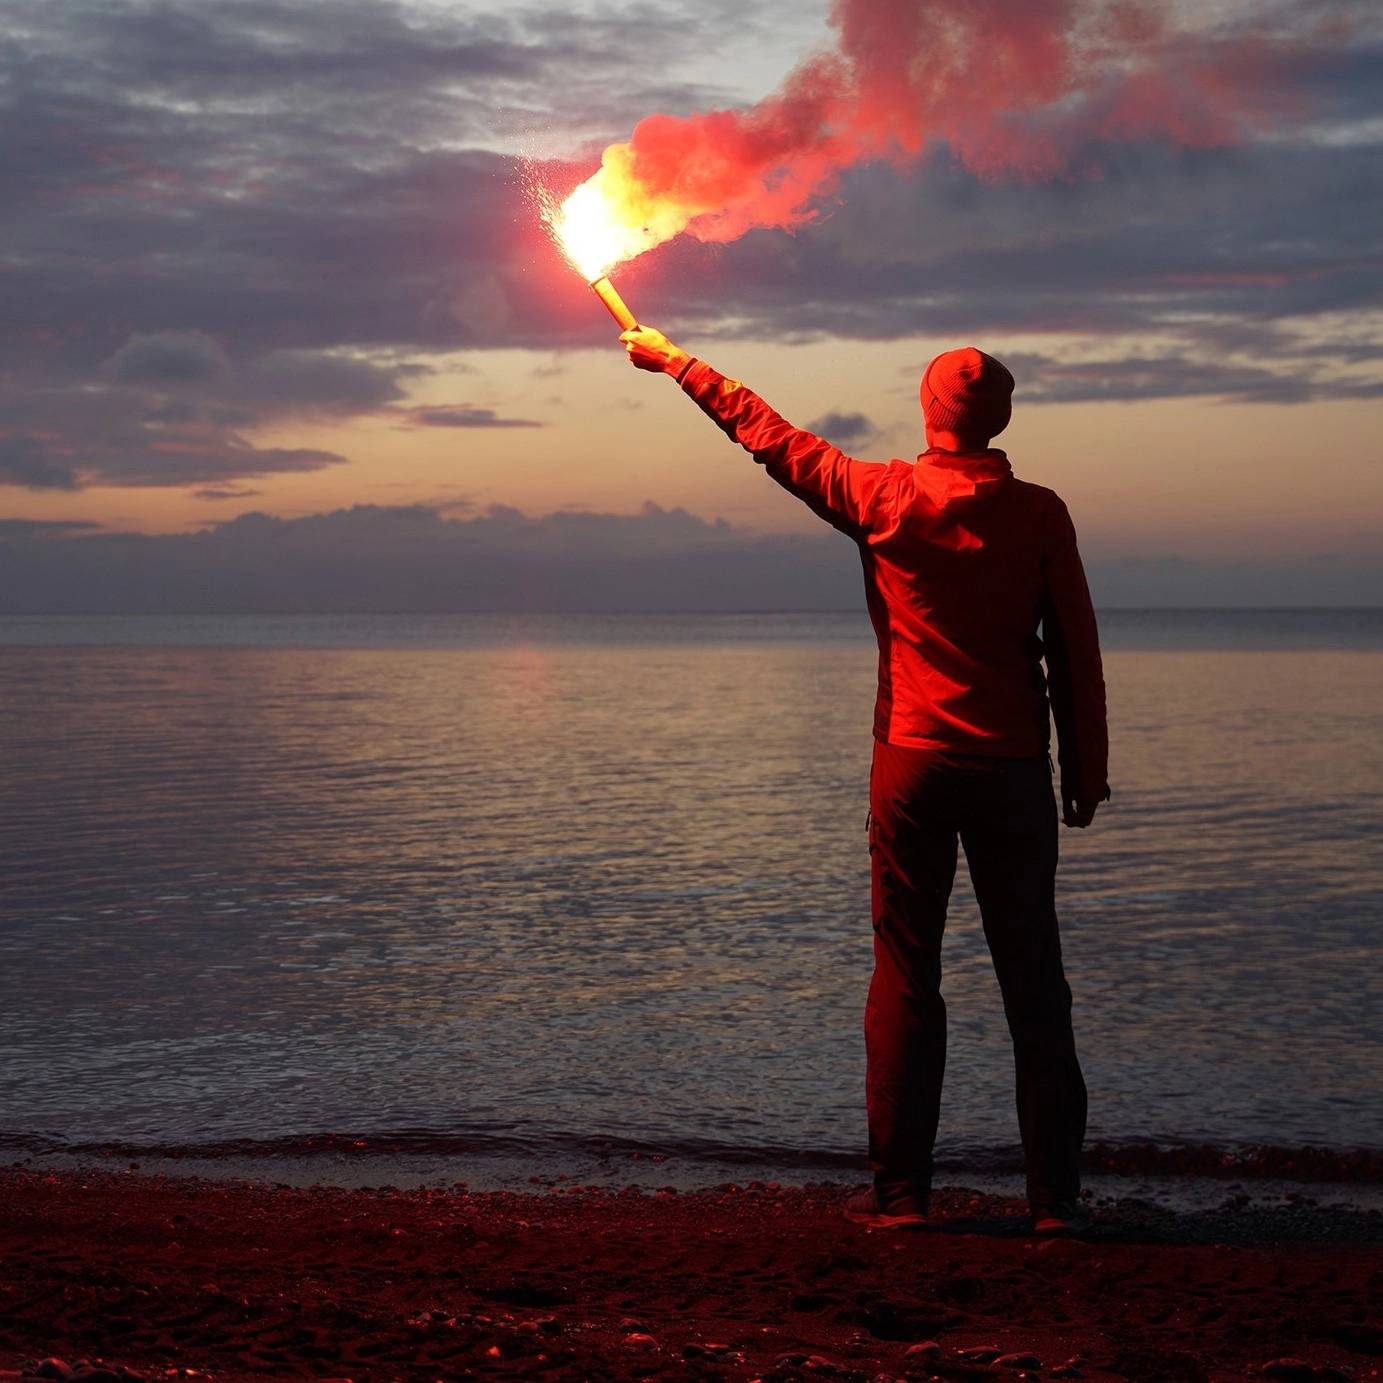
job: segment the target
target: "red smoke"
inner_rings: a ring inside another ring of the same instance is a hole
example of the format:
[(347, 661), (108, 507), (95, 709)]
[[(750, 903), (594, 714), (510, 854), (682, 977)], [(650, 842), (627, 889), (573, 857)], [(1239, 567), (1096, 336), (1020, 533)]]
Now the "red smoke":
[[(838, 46), (800, 62), (778, 91), (750, 109), (675, 117), (656, 113), (638, 124), (628, 144), (609, 147), (594, 181), (623, 224), (641, 228), (643, 250), (683, 230), (707, 241), (731, 241), (753, 227), (792, 227), (808, 220), (843, 170), (860, 162), (914, 160), (937, 140), (977, 176), (1033, 179), (1092, 170), (1092, 147), (1102, 142), (1161, 138), (1186, 148), (1224, 143), (1269, 115), (1272, 85), (1252, 77), (1272, 52), (1301, 38), (1263, 32), (1177, 31), (1168, 5), (1157, 0), (836, 0), (830, 15)], [(1316, 13), (1324, 20), (1334, 4), (1321, 0)]]

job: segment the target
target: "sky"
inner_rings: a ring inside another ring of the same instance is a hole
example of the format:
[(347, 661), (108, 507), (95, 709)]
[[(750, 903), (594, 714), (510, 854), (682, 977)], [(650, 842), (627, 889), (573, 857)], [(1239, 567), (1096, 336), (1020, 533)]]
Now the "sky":
[[(0, 609), (349, 604), (468, 608), (580, 597), (601, 605), (658, 562), (682, 607), (842, 604), (859, 598), (852, 552), (715, 430), (669, 381), (632, 371), (606, 314), (546, 236), (530, 192), (535, 178), (571, 187), (648, 115), (758, 109), (811, 54), (835, 51), (862, 22), (917, 10), (925, 32), (887, 139), (872, 125), (784, 226), (760, 225), (722, 243), (681, 235), (615, 272), (638, 317), (767, 397), (782, 413), (865, 458), (913, 457), (923, 449), (916, 382), (933, 353), (972, 343), (1006, 360), (1019, 380), (1014, 421), (1001, 440), (1022, 477), (1058, 489), (1073, 512), (1097, 597), (1108, 603), (1383, 603), (1383, 14), (1364, 0), (1111, 6), (1106, 0), (974, 0), (998, 41), (947, 54), (954, 0), (843, 0), (835, 16), (815, 0), (710, 0), (677, 8), (621, 0), (550, 7), (435, 0), (7, 0), (0, 54)], [(1038, 109), (1012, 107), (1031, 75), (1002, 45), (1036, 52), (1053, 26), (1142, 14), (1127, 46)]]

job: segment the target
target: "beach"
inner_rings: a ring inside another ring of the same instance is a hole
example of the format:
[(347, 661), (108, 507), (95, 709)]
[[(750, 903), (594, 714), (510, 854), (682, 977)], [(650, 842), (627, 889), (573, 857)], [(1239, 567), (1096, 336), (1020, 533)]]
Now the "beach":
[(1356, 628), (1309, 613), (1106, 620), (1119, 769), (1116, 797), (1093, 830), (1063, 836), (1061, 929), (1090, 1101), (1085, 1163), (1096, 1227), (1087, 1241), (1036, 1241), (1022, 1201), (1008, 1036), (974, 897), (961, 871), (947, 924), (948, 1066), (932, 1221), (917, 1234), (870, 1233), (842, 1219), (844, 1197), (865, 1177), (860, 1014), (871, 964), (865, 819), (874, 649), (866, 620), (831, 616), (532, 622), (296, 619), (23, 626), (0, 636), (3, 921), (0, 944), (0, 1240), (0, 1373), (111, 1382), (194, 1376), (386, 1382), (527, 1374), (568, 1380), (1085, 1378), (1094, 1380), (1371, 1379), (1383, 1368), (1383, 1050), (1377, 1012), (1382, 626), (1372, 614)]
[[(919, 1232), (870, 1232), (842, 1218), (843, 1185), (730, 1184), (691, 1193), (590, 1189), (550, 1177), (527, 1193), (473, 1192), (461, 1184), (413, 1189), (276, 1186), (265, 1182), (146, 1175), (139, 1169), (11, 1170), (0, 1174), (0, 1377), (31, 1376), (46, 1359), (94, 1380), (168, 1377), (350, 1379), (355, 1383), (502, 1376), (566, 1379), (885, 1379), (1085, 1378), (1090, 1380), (1369, 1379), (1383, 1371), (1383, 1216), (1297, 1197), (1266, 1208), (1229, 1195), (1214, 1213), (1179, 1216), (1140, 1200), (1106, 1202), (1087, 1240), (1036, 1240), (1020, 1201), (953, 1188), (937, 1191), (928, 1225)], [(43, 1376), (67, 1377), (50, 1361)]]

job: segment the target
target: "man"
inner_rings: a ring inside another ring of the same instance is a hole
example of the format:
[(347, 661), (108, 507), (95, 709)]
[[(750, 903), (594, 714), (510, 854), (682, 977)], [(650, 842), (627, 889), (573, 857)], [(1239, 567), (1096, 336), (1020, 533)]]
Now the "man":
[(946, 352), (929, 363), (920, 387), (928, 450), (915, 462), (866, 463), (787, 423), (755, 394), (684, 352), (655, 330), (639, 326), (621, 336), (635, 367), (672, 374), (687, 394), (782, 485), (859, 544), (868, 606), (880, 649), (870, 793), (870, 839), (875, 966), (866, 1007), (866, 1098), (873, 1187), (847, 1202), (848, 1218), (881, 1229), (921, 1224), (926, 1214), (945, 1060), (946, 1026), (939, 956), (959, 841), (963, 844), (1013, 1039), (1019, 1122), (1035, 1229), (1044, 1235), (1076, 1232), (1089, 1226), (1078, 1200), (1087, 1097), (1074, 1045), (1054, 900), (1058, 836), (1049, 755), (1049, 702), (1057, 725), (1064, 821), (1085, 828), (1108, 795), (1105, 698), (1096, 624), (1069, 514), (1055, 492), (1014, 478), (1006, 454), (988, 445), (1010, 420), (1013, 378), (999, 361), (971, 347)]

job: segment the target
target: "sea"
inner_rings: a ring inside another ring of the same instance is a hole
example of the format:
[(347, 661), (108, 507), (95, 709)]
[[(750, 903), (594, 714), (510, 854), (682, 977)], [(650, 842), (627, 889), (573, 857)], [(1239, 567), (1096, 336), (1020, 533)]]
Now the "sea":
[[(0, 617), (0, 1160), (239, 1171), (285, 1181), (520, 1186), (534, 1180), (686, 1187), (752, 1179), (864, 1179), (862, 1007), (871, 967), (866, 811), (875, 650), (862, 613), (749, 615)], [(1378, 1182), (1383, 1152), (1383, 610), (1107, 611), (1101, 617), (1111, 720), (1113, 797), (1088, 831), (1063, 830), (1058, 910), (1090, 1105), (1092, 1164), (1144, 1173), (1299, 1168)], [(960, 870), (943, 953), (951, 1033), (938, 1156), (950, 1179), (1020, 1178), (1009, 1039), (973, 896)]]

